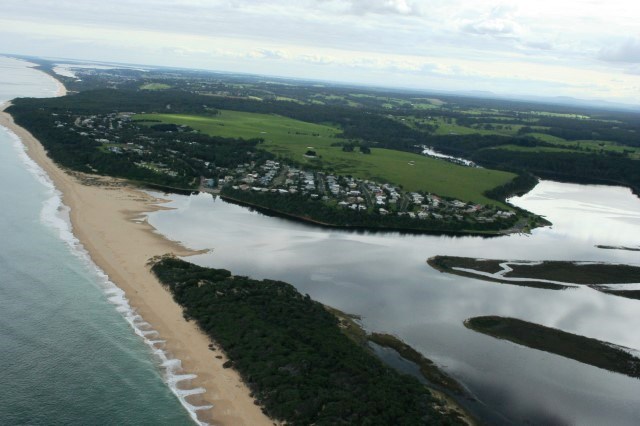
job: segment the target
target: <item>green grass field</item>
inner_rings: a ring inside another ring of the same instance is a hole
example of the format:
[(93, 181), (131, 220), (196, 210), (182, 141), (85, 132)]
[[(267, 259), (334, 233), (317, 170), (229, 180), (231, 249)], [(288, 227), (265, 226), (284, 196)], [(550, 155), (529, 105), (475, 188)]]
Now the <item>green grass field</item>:
[(341, 131), (335, 127), (304, 122), (276, 115), (252, 113), (223, 110), (217, 116), (204, 116), (169, 114), (147, 114), (134, 116), (136, 120), (147, 119), (189, 126), (204, 133), (224, 137), (249, 139), (254, 138), (265, 138), (265, 148), (270, 142), (287, 140), (291, 144), (304, 146), (303, 153), (306, 152), (306, 147), (316, 144), (327, 145), (337, 142), (336, 136)]
[(335, 101), (342, 101), (350, 107), (360, 107), (361, 105), (357, 102), (347, 98), (346, 96), (336, 95), (330, 95), (316, 94), (312, 96), (313, 100), (319, 103), (324, 104), (331, 103), (335, 103)]
[(469, 127), (459, 125), (455, 123), (455, 119), (452, 119), (452, 123), (447, 123), (443, 118), (439, 117), (430, 122), (428, 121), (425, 123), (430, 124), (437, 124), (438, 127), (435, 133), (437, 135), (448, 135), (453, 134), (458, 135), (479, 134), (484, 135), (493, 134), (497, 133), (494, 131), (490, 131), (482, 129), (476, 129)]
[(530, 111), (530, 114), (542, 116), (567, 118), (582, 119), (586, 120), (591, 118), (589, 116), (576, 114), (564, 113), (558, 113), (543, 111)]
[(542, 133), (528, 133), (527, 135), (532, 136), (542, 141), (570, 149), (581, 150), (589, 150), (593, 152), (607, 151), (619, 153), (628, 153), (629, 158), (636, 159), (640, 159), (640, 148), (622, 145), (610, 141), (592, 140), (583, 140), (569, 141), (565, 139)]
[(290, 97), (276, 96), (275, 99), (277, 101), (281, 101), (292, 102), (300, 104), (304, 104), (305, 103), (301, 101)]
[(564, 153), (569, 152), (580, 152), (569, 147), (565, 148), (561, 147), (550, 147), (542, 146), (528, 147), (513, 145), (503, 145), (490, 149), (497, 149), (513, 151), (530, 152), (560, 152)]
[(145, 90), (165, 90), (171, 88), (171, 86), (166, 84), (160, 83), (148, 83), (141, 86), (140, 89)]
[[(484, 204), (500, 204), (483, 196), (483, 192), (506, 183), (515, 177), (515, 174), (499, 171), (465, 167), (415, 154), (392, 150), (373, 148), (371, 154), (367, 155), (357, 152), (345, 152), (339, 147), (330, 145), (342, 140), (336, 137), (341, 131), (335, 127), (304, 122), (276, 115), (250, 113), (231, 111), (222, 111), (219, 115), (210, 117), (186, 115), (164, 114), (153, 114), (137, 115), (134, 119), (141, 120), (148, 119), (189, 126), (207, 134), (226, 137), (262, 138), (266, 141), (260, 147), (281, 157), (312, 166), (321, 167), (327, 171), (401, 185), (404, 189), (412, 191), (423, 190), (441, 195)], [(318, 159), (310, 159), (303, 156), (310, 147), (317, 152)]]
[(424, 100), (428, 102), (428, 103), (437, 107), (443, 106), (447, 103), (437, 98), (416, 98), (415, 100), (419, 101)]

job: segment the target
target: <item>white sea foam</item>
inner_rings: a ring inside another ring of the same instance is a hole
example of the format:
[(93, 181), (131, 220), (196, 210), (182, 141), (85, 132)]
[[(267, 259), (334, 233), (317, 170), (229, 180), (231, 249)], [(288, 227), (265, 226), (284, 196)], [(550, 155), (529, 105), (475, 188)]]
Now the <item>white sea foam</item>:
[(95, 277), (96, 281), (107, 297), (108, 301), (113, 304), (118, 312), (122, 314), (133, 330), (151, 350), (158, 360), (163, 369), (165, 382), (187, 410), (191, 418), (199, 425), (208, 425), (197, 418), (197, 411), (211, 409), (211, 405), (196, 406), (189, 403), (185, 398), (206, 392), (205, 388), (182, 389), (178, 388), (177, 383), (196, 378), (195, 374), (183, 374), (181, 360), (175, 358), (171, 358), (166, 351), (157, 347), (158, 343), (164, 343), (164, 340), (152, 339), (148, 337), (157, 337), (159, 333), (150, 326), (130, 305), (124, 291), (115, 285), (104, 271), (95, 264), (87, 251), (73, 233), (69, 215), (70, 208), (62, 203), (62, 195), (42, 168), (27, 155), (27, 149), (18, 136), (4, 126), (0, 126), (9, 134), (13, 142), (13, 146), (27, 169), (46, 189), (48, 198), (43, 202), (40, 218), (43, 223), (57, 232), (59, 237), (69, 248), (72, 254), (79, 258), (82, 262)]

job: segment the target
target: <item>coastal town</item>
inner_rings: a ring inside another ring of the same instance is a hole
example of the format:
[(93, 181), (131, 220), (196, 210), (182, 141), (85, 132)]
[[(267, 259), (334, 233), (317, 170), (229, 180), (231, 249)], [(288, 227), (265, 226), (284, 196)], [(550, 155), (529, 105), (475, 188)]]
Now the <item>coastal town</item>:
[(469, 203), (456, 199), (445, 198), (433, 193), (406, 191), (392, 184), (306, 169), (277, 159), (258, 158), (252, 153), (248, 156), (255, 159), (229, 167), (222, 167), (204, 158), (189, 154), (179, 147), (193, 147), (200, 144), (193, 136), (200, 133), (186, 126), (151, 124), (155, 131), (149, 132), (150, 124), (132, 120), (134, 113), (113, 113), (104, 115), (78, 116), (70, 120), (56, 119), (56, 126), (60, 128), (67, 126), (68, 130), (100, 144), (99, 149), (132, 162), (136, 167), (173, 178), (197, 171), (201, 184), (200, 189), (217, 194), (225, 187), (247, 192), (267, 194), (277, 197), (296, 195), (308, 198), (309, 202), (320, 202), (337, 209), (357, 211), (363, 215), (406, 217), (420, 222), (424, 220), (484, 224), (492, 224), (514, 219), (516, 213), (496, 206)]
[[(272, 160), (267, 160), (263, 164), (245, 163), (231, 170), (221, 170), (225, 174), (217, 185), (222, 186), (228, 185), (237, 190), (266, 193), (284, 197), (297, 194), (305, 196), (312, 200), (317, 200), (340, 209), (348, 209), (366, 214), (405, 216), (415, 220), (472, 221), (480, 223), (491, 223), (514, 217), (515, 212), (502, 210), (494, 206), (469, 203), (454, 199), (446, 199), (435, 194), (420, 192), (410, 192), (388, 183), (381, 183), (370, 180), (303, 169)], [(214, 180), (208, 180), (208, 186), (216, 186)]]

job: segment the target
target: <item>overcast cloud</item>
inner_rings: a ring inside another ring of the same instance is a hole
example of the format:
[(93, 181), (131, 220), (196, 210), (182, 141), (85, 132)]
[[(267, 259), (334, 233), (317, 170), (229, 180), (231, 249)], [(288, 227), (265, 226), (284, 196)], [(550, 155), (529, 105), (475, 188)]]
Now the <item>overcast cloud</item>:
[(606, 61), (634, 63), (640, 63), (640, 37), (633, 38), (630, 38), (618, 44), (604, 48), (601, 53), (600, 58)]
[(640, 77), (637, 72), (640, 61), (640, 1), (566, 0), (510, 1), (488, 0), (272, 0), (268, 1), (224, 0), (125, 0), (95, 1), (5, 0), (0, 17), (0, 52), (93, 60), (204, 68), (209, 69), (437, 90), (488, 90), (499, 94), (563, 96), (604, 99), (640, 104)]

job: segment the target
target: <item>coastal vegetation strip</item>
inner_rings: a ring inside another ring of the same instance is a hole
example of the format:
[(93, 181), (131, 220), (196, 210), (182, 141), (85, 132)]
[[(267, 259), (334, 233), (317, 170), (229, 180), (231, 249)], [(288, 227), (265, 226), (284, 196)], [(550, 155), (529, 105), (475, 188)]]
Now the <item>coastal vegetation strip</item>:
[(445, 373), (436, 365), (430, 360), (417, 351), (409, 345), (397, 337), (386, 333), (367, 333), (359, 323), (360, 317), (348, 314), (329, 306), (325, 305), (325, 309), (334, 315), (339, 320), (338, 324), (343, 333), (360, 345), (366, 346), (370, 342), (386, 348), (390, 348), (397, 352), (401, 357), (417, 365), (423, 378), (427, 380), (431, 385), (435, 385), (441, 389), (459, 396), (469, 397), (461, 385)]
[(467, 328), (499, 339), (504, 339), (523, 346), (551, 353), (568, 358), (603, 369), (636, 378), (640, 378), (640, 358), (631, 354), (629, 349), (620, 347), (609, 343), (514, 318), (494, 316), (484, 316), (467, 319), (464, 323)]
[(290, 284), (269, 280), (258, 281), (246, 277), (234, 276), (227, 270), (205, 268), (171, 257), (153, 260), (152, 271), (183, 308), (185, 319), (196, 321), (200, 328), (221, 347), (229, 358), (228, 366), (236, 369), (249, 387), (256, 401), (271, 418), (293, 425), (301, 424), (464, 424), (458, 412), (453, 411), (415, 378), (400, 374), (386, 366), (369, 351), (349, 338), (339, 327), (339, 321), (320, 304), (299, 293)]
[(447, 256), (435, 256), (427, 260), (428, 264), (439, 271), (487, 281), (526, 286), (551, 289), (561, 289), (577, 285), (587, 285), (597, 290), (604, 290), (608, 284), (631, 284), (640, 283), (640, 266), (594, 262), (560, 261), (532, 261), (477, 259), (465, 257)]
[(378, 333), (372, 333), (366, 337), (369, 341), (381, 346), (393, 349), (403, 358), (416, 364), (419, 368), (420, 372), (427, 381), (431, 384), (436, 385), (441, 388), (452, 392), (460, 396), (465, 395), (465, 391), (459, 383), (447, 375), (430, 360), (425, 357), (416, 350), (398, 338), (390, 334)]
[(485, 223), (474, 222), (441, 217), (440, 218), (428, 217), (424, 219), (413, 218), (407, 215), (400, 216), (362, 213), (350, 208), (339, 208), (327, 204), (320, 200), (301, 195), (289, 195), (285, 197), (256, 191), (244, 191), (237, 188), (224, 188), (221, 193), (221, 197), (226, 201), (256, 209), (266, 214), (276, 215), (317, 225), (333, 228), (354, 229), (376, 231), (391, 231), (396, 232), (457, 235), (467, 235), (490, 236), (509, 232), (510, 228), (516, 225), (518, 219), (514, 217), (507, 218), (497, 222)]
[(640, 252), (640, 247), (634, 247), (620, 246), (602, 245), (598, 245), (595, 247), (602, 249), (612, 250), (616, 250), (635, 251)]
[(640, 300), (640, 290), (616, 290), (604, 288), (598, 288), (598, 290), (603, 292), (609, 294), (630, 299)]

